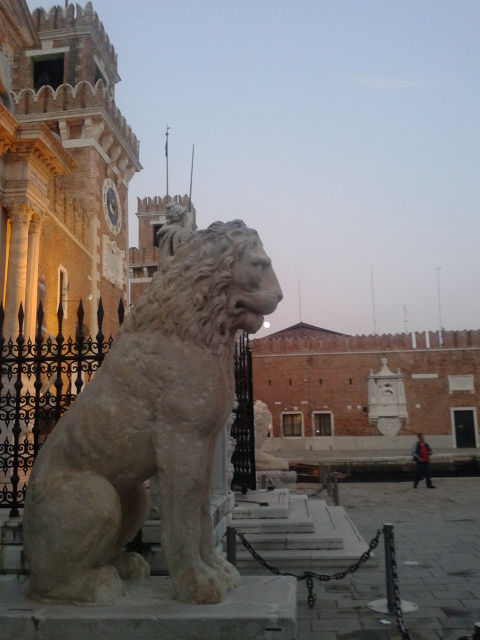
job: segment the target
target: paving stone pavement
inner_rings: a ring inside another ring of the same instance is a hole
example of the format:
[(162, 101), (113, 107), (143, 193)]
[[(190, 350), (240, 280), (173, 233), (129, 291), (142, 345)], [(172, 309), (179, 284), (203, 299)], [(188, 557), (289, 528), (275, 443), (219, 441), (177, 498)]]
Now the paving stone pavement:
[[(415, 491), (411, 482), (387, 483), (340, 483), (340, 504), (368, 543), (385, 523), (394, 524), (394, 539), (401, 599), (418, 605), (417, 612), (404, 614), (404, 622), (412, 640), (457, 640), (473, 633), (475, 623), (480, 621), (480, 478), (441, 478), (433, 481), (437, 489), (427, 490), (423, 482)], [(311, 610), (307, 603), (307, 589), (304, 581), (298, 583), (298, 640), (402, 640), (402, 635), (397, 628), (395, 616), (377, 613), (367, 607), (371, 601), (386, 598), (384, 547), (382, 536), (375, 552), (376, 567), (364, 565), (356, 573), (340, 581), (321, 582), (314, 580), (315, 606)]]

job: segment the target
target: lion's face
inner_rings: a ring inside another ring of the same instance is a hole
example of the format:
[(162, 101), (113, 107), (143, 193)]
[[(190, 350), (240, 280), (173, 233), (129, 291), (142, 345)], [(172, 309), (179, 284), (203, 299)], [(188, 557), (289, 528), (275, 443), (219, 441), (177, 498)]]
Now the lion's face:
[(260, 240), (256, 240), (253, 245), (248, 247), (237, 257), (233, 267), (232, 282), (229, 298), (228, 312), (232, 322), (232, 328), (236, 330), (241, 329), (250, 333), (254, 333), (259, 330), (263, 323), (264, 315), (270, 314), (275, 310), (283, 295), (275, 273), (271, 265), (271, 260), (265, 252)]

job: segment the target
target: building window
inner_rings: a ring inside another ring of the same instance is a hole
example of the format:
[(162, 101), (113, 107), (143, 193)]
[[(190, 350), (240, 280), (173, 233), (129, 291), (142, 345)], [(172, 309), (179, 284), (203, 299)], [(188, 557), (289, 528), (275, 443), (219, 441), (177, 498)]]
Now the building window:
[(57, 309), (61, 303), (63, 310), (64, 318), (67, 318), (67, 307), (68, 303), (67, 299), (68, 287), (68, 277), (67, 270), (62, 266), (58, 266), (58, 300)]
[(329, 412), (322, 413), (313, 413), (313, 420), (314, 436), (332, 436), (332, 414)]
[(95, 68), (95, 84), (99, 81), (97, 80), (102, 80), (105, 87), (108, 87), (108, 83), (105, 76), (100, 69), (96, 63)]
[(35, 91), (38, 91), (42, 86), (49, 85), (55, 90), (64, 83), (64, 54), (41, 57), (33, 59), (33, 79)]
[(155, 247), (159, 247), (159, 242), (158, 233), (160, 230), (164, 225), (162, 224), (153, 224), (153, 243)]
[(282, 413), (282, 429), (283, 437), (302, 437), (302, 413)]

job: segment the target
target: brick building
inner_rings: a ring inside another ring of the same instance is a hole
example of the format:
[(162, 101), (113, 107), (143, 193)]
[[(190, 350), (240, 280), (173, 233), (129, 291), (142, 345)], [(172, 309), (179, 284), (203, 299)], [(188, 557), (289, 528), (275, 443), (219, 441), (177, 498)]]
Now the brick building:
[(268, 405), (273, 421), (273, 438), (267, 439), (265, 449), (273, 451), (396, 448), (407, 449), (415, 433), (422, 431), (436, 447), (480, 447), (477, 412), (480, 401), (480, 331), (443, 331), (441, 346), (438, 333), (356, 336), (344, 335), (301, 323), (263, 338), (252, 341), (254, 397)]
[(121, 299), (128, 306), (128, 185), (135, 172), (140, 170), (138, 141), (115, 104), (115, 85), (120, 79), (117, 69), (117, 55), (91, 3), (54, 7), (47, 12), (37, 8), (31, 15), (24, 0), (10, 0), (0, 5), (0, 63), (11, 89), (0, 106), (0, 290), (5, 310), (4, 334), (15, 337), (18, 331), (17, 311), (21, 302), (25, 310), (25, 334), (32, 338), (35, 324), (35, 311), (40, 300), (45, 310), (44, 331), (56, 334), (56, 315), (60, 301), (65, 311), (64, 335), (74, 334), (78, 301), (83, 298), (86, 326), (91, 333), (96, 334), (96, 311), (101, 296), (105, 312), (103, 331), (105, 335), (114, 334), (118, 327), (117, 309)]
[(195, 209), (187, 195), (181, 196), (177, 195), (173, 197), (167, 196), (163, 197), (157, 196), (153, 198), (137, 198), (138, 205), (136, 215), (139, 222), (139, 241), (138, 248), (132, 246), (129, 250), (130, 304), (134, 304), (147, 288), (154, 273), (158, 270), (159, 258), (157, 233), (166, 222), (166, 209), (168, 204), (174, 201), (187, 209), (191, 210), (195, 216)]

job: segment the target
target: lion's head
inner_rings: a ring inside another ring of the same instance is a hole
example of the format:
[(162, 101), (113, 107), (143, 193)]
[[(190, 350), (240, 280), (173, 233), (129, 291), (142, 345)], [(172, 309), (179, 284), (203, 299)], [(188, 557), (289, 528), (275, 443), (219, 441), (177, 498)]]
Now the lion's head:
[(262, 325), (264, 315), (272, 313), (283, 296), (269, 258), (265, 252), (257, 232), (249, 228), (239, 219), (228, 223), (215, 222), (206, 229), (194, 232), (175, 249), (175, 254), (162, 262), (160, 271), (154, 275), (150, 287), (134, 307), (125, 324), (125, 331), (159, 330), (166, 335), (179, 335), (182, 339), (204, 344), (216, 351), (240, 329), (254, 334)]

